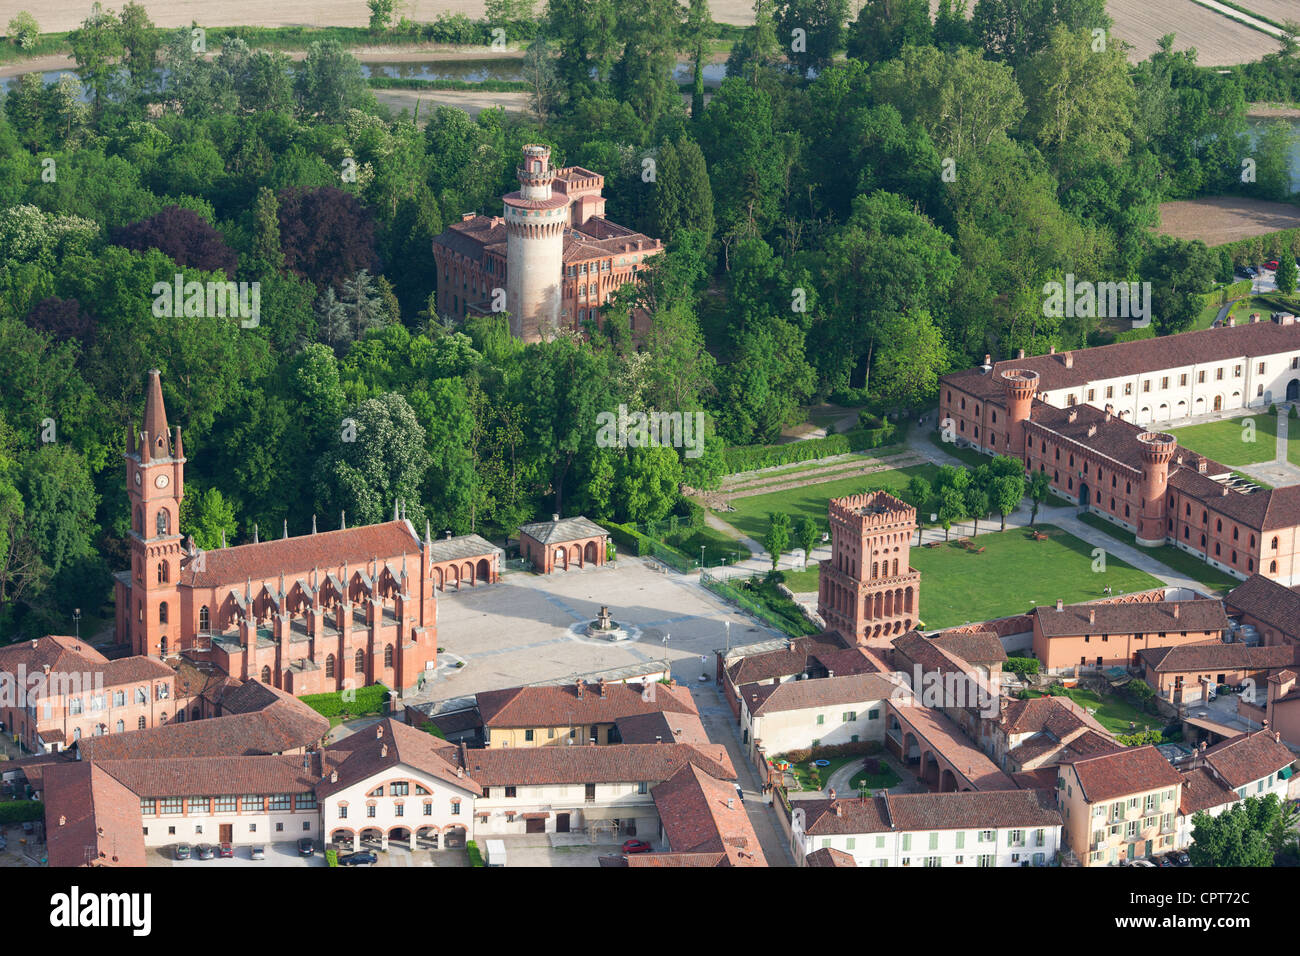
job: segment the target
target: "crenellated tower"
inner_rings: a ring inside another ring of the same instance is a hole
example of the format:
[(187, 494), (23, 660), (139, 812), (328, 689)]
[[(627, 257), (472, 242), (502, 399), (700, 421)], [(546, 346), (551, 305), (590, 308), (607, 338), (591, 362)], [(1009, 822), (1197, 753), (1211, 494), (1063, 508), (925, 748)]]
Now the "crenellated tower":
[(832, 545), (832, 559), (820, 563), (818, 612), (829, 627), (853, 636), (859, 643), (896, 637), (915, 626), (918, 619), (920, 573), (909, 566), (910, 544), (916, 525), (916, 510), (883, 490), (830, 500), (829, 511)]
[(1025, 450), (1024, 423), (1030, 416), (1033, 399), (1038, 390), (1039, 376), (1036, 372), (1019, 369), (1010, 369), (1001, 373), (1001, 381), (1006, 397), (1008, 421), (1007, 425), (1008, 435), (1007, 454), (1023, 459)]
[(1140, 492), (1141, 496), (1141, 509), (1135, 541), (1139, 546), (1154, 547), (1164, 544), (1167, 534), (1167, 516), (1166, 497), (1168, 478), (1168, 466), (1177, 447), (1175, 436), (1167, 433), (1145, 432), (1137, 436), (1143, 464)]
[(535, 144), (523, 146), (523, 159), (516, 172), (521, 189), (504, 197), (504, 218), (507, 234), (507, 274), (506, 307), (510, 314), (512, 334), (526, 342), (539, 341), (544, 330), (559, 327), (563, 270), (564, 232), (569, 222), (569, 198), (553, 195), (552, 188), (556, 173), (550, 162), (550, 147)]

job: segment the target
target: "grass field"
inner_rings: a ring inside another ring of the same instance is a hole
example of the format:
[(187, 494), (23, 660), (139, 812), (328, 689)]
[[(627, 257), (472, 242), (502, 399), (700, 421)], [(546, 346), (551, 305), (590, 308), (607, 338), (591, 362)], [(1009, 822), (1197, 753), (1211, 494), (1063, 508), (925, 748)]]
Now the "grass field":
[(933, 482), (938, 468), (927, 464), (797, 487), (777, 492), (734, 499), (731, 503), (735, 511), (718, 514), (720, 518), (741, 532), (760, 542), (767, 531), (771, 512), (786, 512), (796, 527), (804, 517), (811, 517), (823, 526), (827, 523), (828, 499), (880, 489), (899, 496), (913, 475), (920, 475)]
[(1093, 572), (1093, 546), (1047, 524), (1038, 529), (1052, 534), (1046, 541), (1036, 541), (1023, 528), (982, 535), (974, 539), (986, 551), (980, 555), (959, 547), (955, 541), (935, 547), (911, 548), (911, 566), (921, 572), (920, 615), (927, 630), (1027, 612), (1036, 605), (1053, 604), (1059, 597), (1069, 604), (1103, 597), (1107, 585), (1115, 595), (1160, 587), (1162, 582), (1108, 554), (1105, 572)]
[[(1100, 696), (1092, 691), (1075, 688), (1066, 690), (1066, 695), (1079, 705), (1094, 711), (1093, 716), (1105, 728), (1115, 734), (1127, 734), (1148, 729), (1158, 729), (1164, 725), (1158, 716), (1144, 712), (1117, 695)], [(1041, 692), (1029, 691), (1031, 697), (1045, 696)]]
[[(1201, 424), (1171, 429), (1181, 446), (1227, 465), (1237, 466), (1255, 464), (1273, 460), (1276, 453), (1276, 418), (1265, 410), (1253, 414)], [(1253, 430), (1248, 426), (1247, 422), (1253, 423)]]
[(724, 557), (729, 565), (750, 556), (748, 550), (734, 539), (716, 529), (706, 526), (674, 545), (688, 556), (698, 560), (701, 546), (704, 546), (704, 562), (706, 567), (714, 567), (722, 564)]
[[(1198, 582), (1209, 592), (1224, 592), (1237, 586), (1241, 581), (1210, 566), (1189, 553), (1169, 545), (1163, 545), (1158, 548), (1141, 550), (1167, 566), (1171, 570)], [(1129, 545), (1134, 545), (1133, 534), (1093, 514), (1083, 514), (1078, 517), (1083, 522)]]

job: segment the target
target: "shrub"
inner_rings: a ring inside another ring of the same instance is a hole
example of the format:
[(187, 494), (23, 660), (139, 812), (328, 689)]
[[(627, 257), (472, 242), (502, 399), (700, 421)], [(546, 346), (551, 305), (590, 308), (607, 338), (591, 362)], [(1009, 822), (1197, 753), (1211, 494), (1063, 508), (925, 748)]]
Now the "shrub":
[(862, 741), (795, 749), (776, 756), (788, 761), (792, 766), (818, 759), (833, 759), (837, 757), (880, 754), (883, 745), (877, 740)]
[(1022, 677), (1032, 674), (1037, 674), (1039, 670), (1039, 666), (1040, 662), (1035, 658), (1015, 657), (1010, 657), (1003, 663), (1003, 670), (1009, 672), (1014, 673)]
[(1048, 689), (1048, 694), (1051, 696), (1068, 696), (1066, 690), (1062, 684), (1058, 683), (1053, 683)]
[(0, 803), (0, 824), (7, 824), (40, 821), (44, 816), (44, 806), (41, 801), (19, 800), (17, 801), (8, 801)]
[(338, 867), (338, 851), (334, 849), (327, 849), (325, 853), (325, 857), (328, 867)]
[(484, 867), (485, 863), (477, 844), (474, 840), (466, 841), (466, 848), (471, 867)]

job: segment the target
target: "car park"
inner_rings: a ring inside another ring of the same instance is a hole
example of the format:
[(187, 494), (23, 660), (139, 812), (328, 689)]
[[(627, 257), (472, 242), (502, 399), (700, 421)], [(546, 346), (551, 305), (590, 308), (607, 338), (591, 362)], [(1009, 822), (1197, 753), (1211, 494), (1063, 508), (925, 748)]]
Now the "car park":
[(345, 866), (374, 865), (377, 861), (377, 856), (374, 852), (368, 851), (360, 851), (343, 855), (338, 858), (338, 865)]

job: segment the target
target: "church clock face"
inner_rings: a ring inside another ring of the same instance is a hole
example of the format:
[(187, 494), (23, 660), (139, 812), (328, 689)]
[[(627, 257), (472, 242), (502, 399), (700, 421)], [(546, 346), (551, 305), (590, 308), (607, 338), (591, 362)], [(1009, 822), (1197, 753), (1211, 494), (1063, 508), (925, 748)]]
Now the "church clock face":
[(168, 476), (165, 474), (158, 474), (155, 479), (155, 486), (160, 489), (165, 488), (169, 482)]
[(142, 479), (140, 472), (137, 471), (135, 474), (135, 483), (137, 487), (141, 485)]

